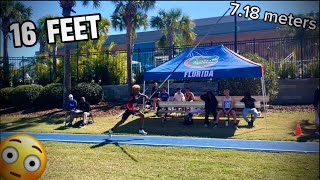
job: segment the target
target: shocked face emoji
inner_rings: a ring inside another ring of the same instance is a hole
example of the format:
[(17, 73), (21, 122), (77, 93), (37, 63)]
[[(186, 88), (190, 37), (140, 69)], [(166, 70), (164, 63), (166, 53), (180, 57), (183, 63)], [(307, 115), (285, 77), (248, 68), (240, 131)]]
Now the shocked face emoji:
[(17, 134), (12, 136), (11, 136), (1, 142), (0, 147), (1, 156), (0, 163), (0, 176), (5, 179), (37, 179), (41, 176), (45, 169), (47, 161), (47, 157), (45, 149), (41, 142), (29, 135), (23, 134)]

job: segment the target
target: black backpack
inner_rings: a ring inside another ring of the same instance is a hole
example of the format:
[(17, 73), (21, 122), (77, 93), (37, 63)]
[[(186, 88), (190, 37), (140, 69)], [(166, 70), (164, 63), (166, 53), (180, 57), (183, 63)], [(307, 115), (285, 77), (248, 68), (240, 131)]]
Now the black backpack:
[(193, 119), (192, 118), (193, 114), (189, 113), (188, 114), (184, 116), (184, 119), (183, 124), (186, 125), (192, 125), (193, 123)]

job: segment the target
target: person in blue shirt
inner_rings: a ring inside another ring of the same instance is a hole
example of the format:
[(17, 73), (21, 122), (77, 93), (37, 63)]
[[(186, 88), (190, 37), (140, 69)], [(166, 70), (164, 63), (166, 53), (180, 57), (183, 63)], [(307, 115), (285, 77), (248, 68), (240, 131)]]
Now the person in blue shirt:
[[(73, 95), (71, 94), (68, 96), (69, 100), (67, 104), (67, 109), (65, 115), (65, 119), (64, 123), (69, 122), (68, 126), (70, 126), (68, 127), (72, 126), (72, 120), (74, 119), (75, 115), (75, 113), (77, 105), (77, 102), (74, 98), (73, 100)], [(68, 117), (69, 115), (69, 119)]]
[(163, 101), (168, 101), (170, 97), (169, 93), (167, 93), (167, 89), (168, 88), (164, 87), (163, 86), (161, 94), (159, 96), (160, 100)]
[[(163, 86), (162, 91), (159, 96), (157, 103), (157, 108), (158, 106), (157, 111), (161, 109), (161, 107), (159, 107), (159, 101), (169, 101), (170, 96), (168, 92), (167, 94), (167, 89), (168, 88), (164, 87)], [(160, 114), (156, 113), (157, 116), (160, 116), (158, 115)], [(167, 110), (168, 110), (168, 108), (164, 108)], [(166, 116), (168, 114), (165, 114), (165, 118)]]

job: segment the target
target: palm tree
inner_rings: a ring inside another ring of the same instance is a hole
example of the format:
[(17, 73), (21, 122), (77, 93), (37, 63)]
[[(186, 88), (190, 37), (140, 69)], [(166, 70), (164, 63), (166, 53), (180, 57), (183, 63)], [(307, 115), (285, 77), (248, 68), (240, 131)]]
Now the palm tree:
[(3, 69), (4, 77), (3, 81), (5, 86), (9, 86), (9, 69), (8, 48), (8, 41), (9, 27), (10, 23), (17, 21), (20, 22), (24, 21), (30, 18), (32, 10), (31, 7), (26, 7), (23, 3), (19, 2), (13, 0), (11, 1), (0, 1), (0, 12), (1, 28), (3, 35), (4, 38), (3, 43), (3, 59), (4, 67)]
[(132, 57), (133, 41), (133, 37), (135, 34), (135, 30), (139, 29), (142, 25), (146, 30), (147, 24), (147, 12), (155, 6), (155, 0), (142, 1), (122, 0), (118, 1), (111, 1), (115, 4), (116, 8), (111, 16), (112, 26), (117, 30), (123, 31), (122, 30), (126, 29), (126, 34), (127, 56), (127, 74), (128, 92), (131, 93), (132, 79)]
[(57, 18), (57, 16), (49, 15), (47, 15), (38, 19), (37, 32), (38, 36), (38, 40), (40, 44), (40, 48), (39, 50), (41, 55), (47, 54), (52, 55), (52, 61), (53, 75), (53, 79), (55, 79), (57, 72), (56, 67), (57, 63), (56, 58), (56, 53), (58, 45), (60, 45), (60, 39), (56, 40), (59, 41), (54, 43), (55, 44), (47, 44), (47, 36), (45, 22), (46, 19)]
[[(63, 104), (63, 108), (65, 108), (68, 100), (67, 98), (69, 93), (71, 92), (71, 73), (70, 54), (70, 50), (69, 43), (64, 43), (64, 47), (65, 51), (64, 56), (64, 78), (63, 85), (64, 83), (63, 100), (64, 98)], [(71, 14), (71, 12), (75, 13), (74, 9), (72, 8), (76, 6), (76, 1), (74, 0), (59, 0), (60, 7), (62, 8), (62, 15), (65, 17), (69, 17)], [(94, 9), (95, 8), (98, 8), (100, 5), (100, 1), (98, 0), (92, 0)], [(87, 6), (88, 5), (90, 1), (88, 0), (82, 0), (82, 4), (83, 6)]]
[[(195, 25), (192, 21), (189, 16), (183, 15), (181, 9), (172, 9), (168, 11), (160, 10), (158, 15), (157, 16), (153, 16), (150, 21), (151, 27), (156, 28), (162, 31), (163, 35), (163, 36), (160, 40), (160, 42), (165, 42), (166, 45), (172, 48), (173, 48), (174, 43), (182, 39), (184, 43), (190, 44), (191, 43), (195, 40), (196, 36), (196, 35), (193, 31), (193, 29)], [(173, 58), (172, 57), (172, 52), (174, 51), (169, 51), (169, 59)]]

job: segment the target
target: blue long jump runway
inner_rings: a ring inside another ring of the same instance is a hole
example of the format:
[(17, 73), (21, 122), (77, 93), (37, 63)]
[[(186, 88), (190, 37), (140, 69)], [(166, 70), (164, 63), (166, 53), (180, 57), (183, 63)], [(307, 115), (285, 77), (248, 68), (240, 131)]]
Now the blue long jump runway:
[(287, 152), (310, 153), (319, 153), (319, 143), (303, 142), (276, 141), (256, 140), (248, 140), (228, 139), (206, 138), (173, 137), (155, 136), (144, 136), (140, 135), (136, 136), (125, 136), (119, 135), (110, 137), (107, 135), (79, 134), (50, 133), (40, 133), (18, 132), (1, 132), (1, 138), (4, 139), (11, 135), (16, 134), (28, 134), (36, 138), (41, 141), (69, 142), (76, 143), (111, 144), (143, 145), (152, 146), (165, 146), (182, 147), (205, 148), (223, 149), (246, 150), (253, 151), (276, 152)]

